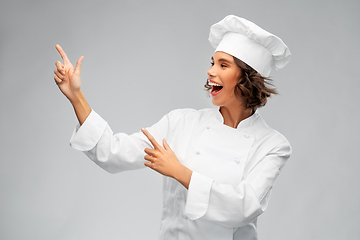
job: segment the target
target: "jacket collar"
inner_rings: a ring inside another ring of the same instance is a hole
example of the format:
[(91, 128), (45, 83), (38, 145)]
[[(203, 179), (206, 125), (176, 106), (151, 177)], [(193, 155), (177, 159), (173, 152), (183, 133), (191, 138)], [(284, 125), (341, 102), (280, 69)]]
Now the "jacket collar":
[[(256, 110), (251, 116), (243, 120), (238, 124), (237, 129), (243, 129), (251, 127), (260, 116), (260, 113), (259, 115), (258, 110)], [(223, 124), (224, 124), (224, 120), (222, 114), (220, 113), (220, 109), (219, 107), (216, 111), (215, 109), (215, 116), (218, 121)]]

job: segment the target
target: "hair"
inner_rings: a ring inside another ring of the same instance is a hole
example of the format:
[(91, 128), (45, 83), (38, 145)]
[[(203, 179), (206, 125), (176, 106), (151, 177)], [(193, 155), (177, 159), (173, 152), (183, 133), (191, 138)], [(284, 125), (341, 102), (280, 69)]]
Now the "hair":
[[(258, 108), (266, 105), (268, 97), (271, 97), (271, 94), (278, 94), (276, 89), (267, 86), (275, 86), (269, 82), (273, 80), (268, 77), (264, 77), (246, 63), (235, 57), (233, 57), (236, 64), (241, 70), (241, 75), (236, 86), (234, 90), (235, 96), (240, 100), (244, 102), (246, 109), (250, 108), (254, 111)], [(204, 86), (206, 90), (210, 91), (212, 87), (208, 84), (208, 80)]]

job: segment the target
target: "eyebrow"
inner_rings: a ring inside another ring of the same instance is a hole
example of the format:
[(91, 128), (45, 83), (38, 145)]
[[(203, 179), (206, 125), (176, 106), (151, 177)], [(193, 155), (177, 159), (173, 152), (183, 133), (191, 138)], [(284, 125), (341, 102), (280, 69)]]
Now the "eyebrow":
[[(224, 58), (221, 58), (217, 60), (220, 62), (225, 62), (231, 64), (233, 63), (228, 60)], [(211, 60), (214, 61), (213, 57), (211, 57)]]

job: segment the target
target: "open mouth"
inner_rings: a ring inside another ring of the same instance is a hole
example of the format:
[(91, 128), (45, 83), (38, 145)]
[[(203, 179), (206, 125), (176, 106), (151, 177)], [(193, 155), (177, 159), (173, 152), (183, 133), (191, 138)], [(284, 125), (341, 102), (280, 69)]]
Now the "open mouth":
[(218, 94), (222, 89), (224, 87), (219, 84), (209, 79), (208, 81), (208, 85), (210, 85), (212, 87), (211, 92), (212, 95), (214, 95)]

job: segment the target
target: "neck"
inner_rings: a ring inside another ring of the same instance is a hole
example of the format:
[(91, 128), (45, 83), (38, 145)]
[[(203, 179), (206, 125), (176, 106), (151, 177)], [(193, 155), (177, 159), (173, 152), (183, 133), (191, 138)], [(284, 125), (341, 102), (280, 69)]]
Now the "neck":
[(228, 126), (236, 129), (240, 122), (249, 117), (253, 114), (253, 113), (252, 109), (247, 109), (239, 107), (238, 106), (233, 108), (226, 107), (222, 106), (221, 108), (220, 106), (220, 112), (222, 115), (224, 120), (224, 124)]

